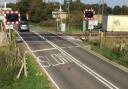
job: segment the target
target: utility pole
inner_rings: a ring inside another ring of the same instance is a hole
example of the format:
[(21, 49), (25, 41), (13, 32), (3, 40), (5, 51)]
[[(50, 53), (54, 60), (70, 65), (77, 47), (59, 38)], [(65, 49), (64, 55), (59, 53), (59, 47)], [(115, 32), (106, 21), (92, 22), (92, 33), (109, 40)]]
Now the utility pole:
[(70, 3), (68, 3), (68, 18), (67, 16), (68, 20), (68, 25), (67, 23), (68, 27), (68, 32), (69, 30), (69, 18), (70, 8), (69, 10), (70, 6), (69, 8)]
[(62, 12), (61, 1), (59, 0), (59, 13), (60, 25), (60, 30), (61, 28), (62, 23), (61, 12)]
[(101, 11), (102, 17), (102, 21), (101, 19), (102, 27), (102, 31), (100, 31), (100, 48), (104, 47), (103, 46), (103, 34), (104, 36), (103, 27), (103, 23), (104, 11), (104, 0), (100, 0), (102, 1), (102, 13)]
[(67, 31), (69, 31), (69, 19), (70, 7), (70, 3), (72, 3), (72, 0), (64, 0), (67, 7), (66, 10), (67, 8), (67, 15), (66, 19)]
[(6, 10), (6, 0), (4, 0), (4, 10)]

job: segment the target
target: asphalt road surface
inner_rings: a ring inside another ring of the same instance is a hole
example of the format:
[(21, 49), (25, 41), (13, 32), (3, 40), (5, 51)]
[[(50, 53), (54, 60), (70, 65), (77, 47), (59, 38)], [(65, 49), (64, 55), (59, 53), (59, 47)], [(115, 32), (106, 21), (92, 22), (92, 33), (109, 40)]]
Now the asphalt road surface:
[(44, 31), (38, 32), (33, 28), (32, 32), (21, 32), (19, 33), (24, 40), (30, 48), (31, 50), (38, 59), (38, 60), (42, 66), (47, 72), (51, 78), (54, 82), (58, 89), (128, 89), (128, 73), (123, 71), (108, 63), (104, 61), (98, 57), (94, 55), (93, 55), (82, 48), (78, 45), (72, 43), (54, 34)]

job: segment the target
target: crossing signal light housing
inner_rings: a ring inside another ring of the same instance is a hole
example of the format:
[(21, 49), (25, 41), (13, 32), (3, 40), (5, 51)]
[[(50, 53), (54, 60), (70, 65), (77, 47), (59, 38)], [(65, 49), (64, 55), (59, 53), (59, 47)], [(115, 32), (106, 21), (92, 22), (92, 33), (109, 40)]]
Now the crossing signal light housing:
[(84, 20), (93, 20), (94, 19), (95, 11), (92, 9), (87, 10), (89, 9), (85, 9), (84, 12)]
[(7, 22), (13, 22), (18, 21), (18, 14), (11, 13), (7, 13), (9, 14), (6, 14), (6, 18)]
[(5, 23), (8, 24), (18, 24), (20, 21), (20, 13), (17, 11), (6, 11), (4, 14), (5, 19)]

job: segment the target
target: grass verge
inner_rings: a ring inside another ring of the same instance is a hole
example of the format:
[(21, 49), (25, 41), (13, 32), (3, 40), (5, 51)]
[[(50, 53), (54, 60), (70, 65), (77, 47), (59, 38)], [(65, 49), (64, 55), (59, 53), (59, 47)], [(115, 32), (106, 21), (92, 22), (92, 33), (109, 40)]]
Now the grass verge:
[(120, 52), (114, 52), (111, 50), (107, 48), (101, 48), (98, 46), (100, 45), (95, 42), (91, 42), (90, 45), (91, 45), (91, 49), (96, 52), (97, 52), (102, 55), (111, 60), (112, 61), (116, 62), (124, 66), (128, 67), (128, 56), (123, 54)]
[[(9, 49), (5, 47), (6, 48), (0, 48), (1, 49), (2, 49), (0, 53), (2, 56), (3, 54), (3, 58), (1, 55), (0, 58), (1, 60), (0, 61), (1, 65), (0, 66), (1, 67), (0, 72), (0, 89), (50, 89), (50, 84), (46, 76), (38, 66), (38, 65), (34, 59), (29, 53), (27, 56), (27, 61), (28, 73), (28, 77), (24, 77), (23, 74), (21, 75), (20, 79), (16, 79), (16, 77), (20, 68), (20, 64), (21, 66), (20, 62), (16, 62), (18, 63), (14, 66), (12, 65), (10, 65), (8, 69), (6, 66), (2, 66), (7, 63), (8, 63), (7, 60), (8, 59), (13, 60), (14, 57), (10, 55), (12, 54), (9, 53), (14, 53), (14, 51), (12, 52), (8, 52), (8, 53), (7, 55), (5, 50)], [(6, 56), (8, 57), (5, 57)]]

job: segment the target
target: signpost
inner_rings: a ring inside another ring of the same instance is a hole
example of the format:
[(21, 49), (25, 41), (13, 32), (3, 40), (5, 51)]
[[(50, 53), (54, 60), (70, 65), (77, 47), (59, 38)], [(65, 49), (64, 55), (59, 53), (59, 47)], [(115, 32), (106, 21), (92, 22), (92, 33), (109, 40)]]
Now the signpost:
[(89, 20), (89, 25), (92, 26), (97, 26), (98, 25), (98, 21), (96, 20)]
[(70, 3), (72, 3), (72, 0), (64, 0), (64, 3), (68, 5), (67, 6), (68, 16), (66, 20), (67, 20), (67, 29), (69, 32), (69, 19), (70, 7)]
[(88, 27), (89, 30), (93, 30), (94, 28), (93, 24), (92, 27), (90, 24)]
[(58, 11), (52, 11), (52, 18), (55, 18), (55, 20), (58, 16)]
[(11, 24), (6, 24), (6, 29), (13, 29), (13, 25)]
[[(83, 15), (84, 19), (83, 20), (85, 20), (83, 21), (83, 25), (85, 25), (86, 28), (86, 30), (89, 30), (89, 41), (91, 41), (91, 31), (93, 30), (95, 25), (97, 25), (98, 24), (97, 21), (94, 20), (94, 14), (95, 14), (95, 11), (93, 9), (86, 9), (84, 10), (84, 16)], [(86, 31), (85, 31), (85, 34), (86, 34)], [(85, 38), (86, 38), (86, 35), (85, 35)], [(84, 21), (85, 21), (85, 22)], [(83, 26), (84, 27), (84, 26)], [(83, 28), (84, 29), (84, 28)]]

